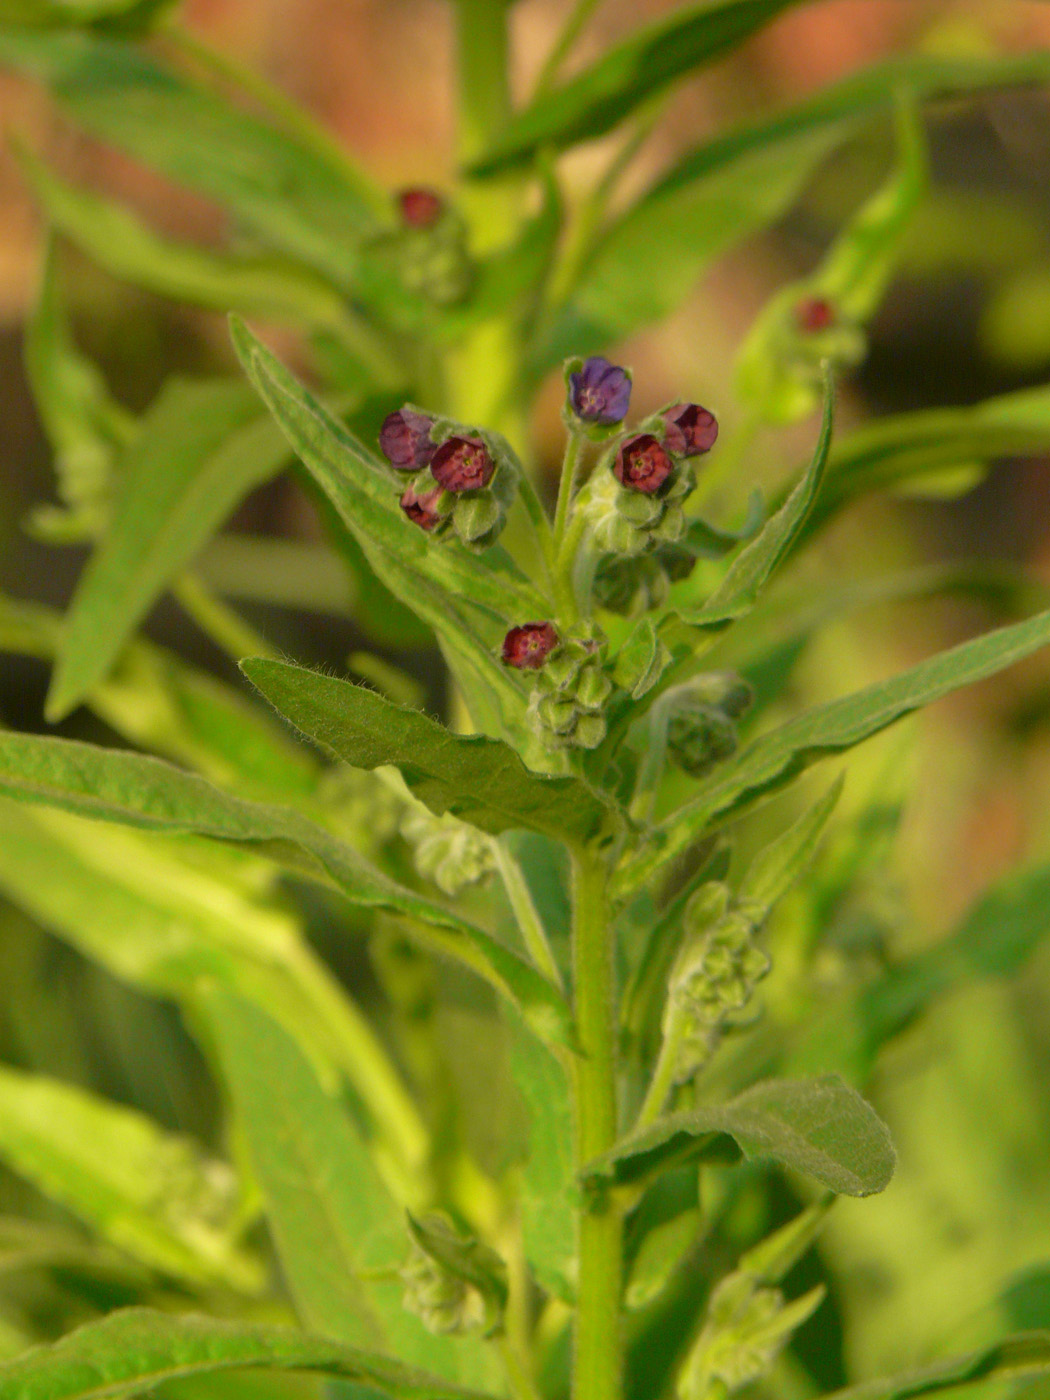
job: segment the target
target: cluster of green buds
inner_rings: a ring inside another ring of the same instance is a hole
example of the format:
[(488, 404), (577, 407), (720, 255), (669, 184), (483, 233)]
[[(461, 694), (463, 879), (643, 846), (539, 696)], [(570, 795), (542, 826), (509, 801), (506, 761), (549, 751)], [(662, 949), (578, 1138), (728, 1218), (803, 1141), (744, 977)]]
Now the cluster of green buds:
[(438, 537), (451, 532), (466, 546), (477, 551), (492, 545), (501, 532), (518, 484), (520, 465), (500, 435), (434, 418), (409, 404), (386, 417), (379, 435), (379, 447), (395, 472), (410, 476), (400, 494), (401, 511), (418, 527)]
[(627, 556), (612, 554), (604, 555), (598, 563), (594, 576), (592, 592), (595, 601), (600, 607), (622, 616), (637, 616), (660, 607), (667, 601), (671, 585), (689, 576), (696, 563), (696, 554), (679, 544), (664, 543), (647, 553)]
[(352, 837), (359, 849), (366, 853), (374, 853), (397, 834), (404, 807), (398, 796), (373, 774), (338, 763), (324, 772), (317, 795), (345, 833)]
[(742, 1022), (756, 987), (770, 970), (769, 956), (754, 942), (766, 910), (748, 901), (733, 901), (730, 888), (718, 880), (703, 884), (687, 903), (684, 915), (685, 935), (672, 969), (662, 1027), (665, 1046), (673, 1056), (673, 1083), (685, 1083), (707, 1062), (728, 1027)]
[(705, 673), (676, 688), (671, 700), (667, 729), (667, 753), (672, 762), (691, 776), (699, 778), (736, 751), (738, 740), (736, 722), (747, 709), (753, 698), (752, 687), (733, 673)]
[(399, 1273), (404, 1287), (403, 1306), (421, 1319), (429, 1331), (441, 1335), (479, 1332), (489, 1337), (501, 1329), (507, 1289), (505, 1264), (493, 1250), (474, 1238), (460, 1233), (447, 1217), (433, 1212), (421, 1219), (407, 1218), (413, 1250)]
[(441, 307), (458, 304), (466, 298), (474, 284), (475, 269), (467, 247), (467, 226), (461, 214), (433, 189), (426, 187), (412, 187), (401, 190), (396, 199), (400, 225), (389, 241), (392, 256), (396, 259), (402, 283), (406, 289)]
[(401, 819), (400, 833), (413, 848), (414, 863), (420, 875), (432, 881), (446, 894), (454, 896), (488, 876), (495, 868), (495, 860), (490, 839), (482, 832), (447, 813), (439, 817), (434, 815), (421, 804), (414, 802)]
[(537, 673), (528, 711), (534, 728), (549, 747), (597, 748), (607, 734), (604, 710), (614, 685), (604, 668), (606, 639), (597, 627), (560, 637), (552, 621), (526, 623), (510, 629), (503, 642), (501, 656), (505, 665)]

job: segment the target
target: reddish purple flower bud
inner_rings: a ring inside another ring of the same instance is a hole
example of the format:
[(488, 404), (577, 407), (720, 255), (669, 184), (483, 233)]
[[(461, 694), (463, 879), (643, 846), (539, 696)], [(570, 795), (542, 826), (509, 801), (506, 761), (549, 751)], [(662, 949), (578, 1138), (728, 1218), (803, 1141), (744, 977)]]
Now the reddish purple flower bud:
[(431, 189), (423, 187), (413, 187), (401, 191), (396, 197), (403, 224), (407, 227), (426, 230), (433, 227), (443, 214), (445, 206), (442, 197)]
[(400, 506), (409, 519), (425, 531), (432, 531), (441, 521), (442, 517), (436, 509), (436, 504), (442, 493), (440, 486), (424, 493), (419, 493), (410, 485), (400, 497)]
[(673, 462), (659, 440), (651, 434), (642, 434), (627, 440), (620, 449), (613, 467), (614, 475), (625, 488), (647, 494), (655, 493), (673, 472)]
[(559, 637), (552, 623), (548, 621), (527, 623), (513, 628), (506, 634), (502, 648), (502, 662), (518, 669), (539, 669), (559, 643)]
[(685, 403), (675, 405), (662, 415), (666, 424), (665, 445), (674, 453), (680, 456), (689, 457), (709, 452), (718, 437), (718, 422), (710, 411), (697, 404)]
[(828, 329), (833, 325), (836, 319), (835, 309), (832, 303), (824, 297), (815, 296), (803, 299), (795, 307), (796, 320), (800, 330), (808, 334), (815, 334)]
[(436, 450), (436, 446), (430, 439), (429, 434), (434, 420), (428, 416), (408, 409), (403, 409), (389, 414), (384, 420), (379, 435), (379, 447), (395, 469), (406, 471), (418, 471), (428, 466)]
[(481, 438), (453, 436), (437, 448), (430, 463), (432, 475), (444, 489), (454, 493), (485, 488), (493, 476), (495, 465)]
[(581, 370), (569, 375), (569, 396), (574, 413), (584, 421), (606, 424), (621, 422), (628, 411), (631, 392), (631, 382), (625, 370), (601, 357), (591, 357), (584, 362)]

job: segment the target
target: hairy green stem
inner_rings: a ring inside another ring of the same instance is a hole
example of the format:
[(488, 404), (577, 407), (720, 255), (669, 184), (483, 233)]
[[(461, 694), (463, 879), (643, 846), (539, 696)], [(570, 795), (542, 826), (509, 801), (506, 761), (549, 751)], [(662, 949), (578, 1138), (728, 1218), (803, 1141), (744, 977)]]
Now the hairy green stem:
[(554, 537), (555, 549), (559, 550), (564, 539), (569, 517), (569, 512), (575, 492), (580, 460), (582, 442), (579, 434), (571, 430), (568, 433), (561, 472), (554, 523)]
[(656, 1066), (635, 1125), (634, 1132), (647, 1127), (659, 1117), (674, 1085), (674, 1078), (684, 1027), (681, 1016), (673, 1017), (671, 1025), (662, 1042)]
[(492, 841), (492, 848), (506, 892), (528, 952), (535, 965), (560, 989), (563, 985), (561, 973), (555, 960), (542, 921), (536, 908), (521, 868), (501, 838), (495, 837)]
[[(613, 1146), (617, 1136), (615, 970), (607, 894), (608, 873), (605, 862), (590, 850), (573, 853), (573, 953), (576, 1019), (581, 1052), (574, 1062), (575, 1158), (578, 1169)], [(573, 1373), (573, 1400), (619, 1400), (622, 1390), (621, 1296), (622, 1284), (622, 1218), (618, 1204), (608, 1198), (583, 1200), (578, 1212), (578, 1288)]]

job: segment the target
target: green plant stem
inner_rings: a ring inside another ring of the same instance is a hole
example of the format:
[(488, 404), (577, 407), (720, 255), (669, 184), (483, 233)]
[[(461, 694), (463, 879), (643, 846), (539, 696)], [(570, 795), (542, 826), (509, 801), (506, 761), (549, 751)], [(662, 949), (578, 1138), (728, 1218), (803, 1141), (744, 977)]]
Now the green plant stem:
[[(605, 862), (590, 850), (573, 852), (573, 954), (576, 1018), (581, 1052), (574, 1062), (575, 1158), (578, 1169), (613, 1146), (617, 1135), (615, 969), (607, 894), (608, 872)], [(618, 1205), (610, 1197), (584, 1200), (578, 1210), (578, 1244), (579, 1262), (573, 1377), (573, 1400), (619, 1400), (622, 1384), (621, 1294), (622, 1286), (622, 1218)]]
[(674, 1016), (668, 1033), (663, 1038), (656, 1066), (633, 1131), (638, 1131), (654, 1122), (660, 1115), (674, 1084), (674, 1074), (680, 1048), (683, 1028), (681, 1016)]
[(507, 1381), (513, 1400), (542, 1400), (542, 1396), (527, 1369), (524, 1362), (507, 1336), (503, 1335), (497, 1339), (497, 1345), (504, 1367)]
[(376, 184), (351, 160), (335, 138), (309, 116), (307, 112), (257, 72), (226, 54), (214, 49), (177, 20), (169, 20), (163, 27), (163, 34), (175, 48), (220, 79), (240, 89), (282, 128), (294, 136), (327, 163), (338, 170), (347, 183), (377, 215), (389, 217), (389, 199), (384, 190)]
[(587, 529), (587, 521), (584, 513), (578, 509), (568, 523), (557, 557), (556, 576), (556, 593), (560, 615), (570, 622), (578, 619), (579, 609), (575, 586), (576, 557)]
[(559, 987), (563, 987), (563, 980), (549, 943), (546, 932), (537, 910), (520, 866), (501, 839), (497, 837), (492, 840), (492, 847), (505, 889), (528, 952), (537, 968)]
[(519, 494), (540, 550), (540, 554), (549, 590), (553, 594), (556, 587), (557, 557), (550, 522), (533, 484), (527, 473), (523, 472), (519, 487)]
[(222, 601), (196, 575), (185, 573), (172, 586), (173, 595), (184, 610), (210, 639), (227, 655), (236, 662), (251, 655), (279, 659), (281, 655), (272, 644)]
[(549, 54), (536, 81), (533, 97), (537, 97), (549, 89), (557, 75), (563, 63), (592, 14), (599, 6), (602, 0), (578, 0), (575, 8), (570, 15)]
[(570, 429), (568, 433), (561, 472), (554, 523), (554, 546), (556, 551), (560, 550), (568, 524), (570, 507), (575, 493), (580, 460), (582, 443), (580, 435)]

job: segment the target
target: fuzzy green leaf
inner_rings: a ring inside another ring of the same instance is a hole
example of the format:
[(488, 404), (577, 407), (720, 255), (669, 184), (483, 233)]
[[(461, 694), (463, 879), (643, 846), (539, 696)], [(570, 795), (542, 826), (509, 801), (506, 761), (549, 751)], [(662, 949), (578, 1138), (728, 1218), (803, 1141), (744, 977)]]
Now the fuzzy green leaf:
[(603, 1179), (618, 1185), (634, 1181), (702, 1152), (711, 1136), (732, 1136), (748, 1157), (772, 1160), (811, 1176), (836, 1193), (858, 1197), (883, 1191), (893, 1174), (895, 1156), (887, 1128), (863, 1099), (835, 1075), (811, 1080), (768, 1080), (757, 1085), (724, 1105), (710, 1105), (666, 1116), (648, 1128), (625, 1139), (584, 1169), (584, 1180), (598, 1185)]
[(869, 686), (854, 694), (813, 709), (759, 737), (720, 767), (700, 788), (697, 796), (655, 828), (651, 844), (623, 865), (614, 885), (619, 893), (629, 892), (648, 880), (713, 825), (719, 825), (786, 785), (815, 761), (850, 748), (916, 710), (948, 694), (1002, 670), (1050, 643), (1050, 612), (1043, 612), (1025, 621), (995, 630), (944, 652), (894, 678)]
[(253, 395), (239, 382), (226, 380), (195, 382), (170, 379), (144, 419), (119, 464), (118, 490), (107, 532), (80, 579), (68, 616), (67, 629), (49, 694), (47, 712), (52, 721), (66, 715), (107, 673), (129, 636), (166, 586), (180, 572), (246, 493), (278, 471), (288, 455), (283, 439), (270, 421), (259, 417)]
[(878, 1378), (828, 1394), (824, 1400), (906, 1400), (910, 1397), (930, 1394), (969, 1385), (982, 1380), (998, 1380), (1007, 1381), (1036, 1376), (1050, 1371), (1050, 1331), (1034, 1331), (1016, 1334), (971, 1354), (938, 1362), (893, 1376)]
[(119, 1311), (80, 1328), (55, 1343), (37, 1347), (0, 1367), (0, 1391), (16, 1400), (127, 1400), (172, 1379), (247, 1368), (313, 1372), (360, 1383), (395, 1400), (485, 1400), (477, 1394), (426, 1376), (394, 1360), (308, 1336), (288, 1328), (255, 1326), (192, 1315), (176, 1315), (138, 1308)]
[(394, 704), (369, 689), (288, 663), (252, 657), (240, 665), (248, 679), (302, 733), (345, 762), (364, 770), (392, 764), (400, 769), (412, 793), (438, 815), (448, 812), (492, 835), (520, 827), (555, 837), (584, 840), (616, 827), (616, 811), (579, 777), (534, 775), (505, 742), (479, 735), (459, 736), (419, 711)]
[(236, 1200), (234, 1174), (220, 1163), (209, 1162), (190, 1140), (168, 1134), (141, 1114), (56, 1080), (0, 1068), (0, 1159), (133, 1258), (194, 1285), (221, 1284), (251, 1291), (260, 1289), (264, 1279), (258, 1263), (237, 1251), (217, 1220), (232, 1225)]
[(393, 882), (352, 848), (290, 808), (245, 801), (219, 791), (204, 780), (156, 759), (79, 742), (0, 732), (0, 791), (24, 801), (54, 806), (77, 814), (158, 831), (194, 833), (257, 847), (311, 878), (328, 877), (353, 903), (406, 916), (415, 937), (438, 952), (464, 964), (519, 1004), (534, 1031), (566, 1045), (575, 1043), (571, 1014), (559, 991), (538, 972), (488, 934), (446, 908)]

